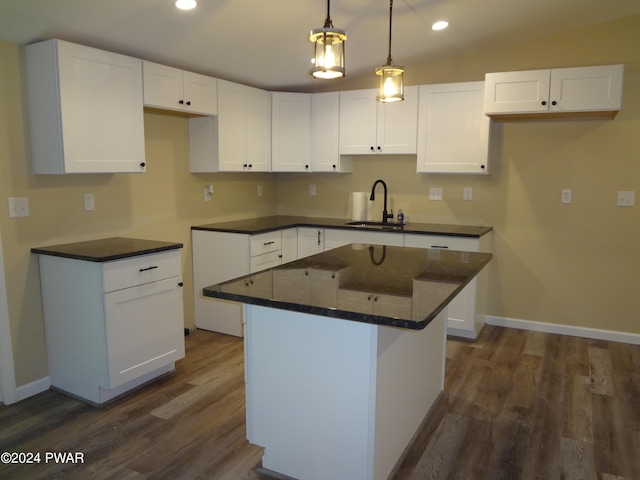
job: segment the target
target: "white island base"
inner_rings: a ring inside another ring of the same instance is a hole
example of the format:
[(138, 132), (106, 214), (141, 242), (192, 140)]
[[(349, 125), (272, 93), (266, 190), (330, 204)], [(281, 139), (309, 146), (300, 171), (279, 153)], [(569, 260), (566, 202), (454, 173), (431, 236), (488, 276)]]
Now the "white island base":
[(265, 448), (262, 464), (264, 469), (301, 480), (380, 480), (389, 478), (431, 407), (443, 389), (447, 314), (445, 309), (421, 331), (377, 325), (245, 304), (245, 366), (247, 433), (249, 442)]

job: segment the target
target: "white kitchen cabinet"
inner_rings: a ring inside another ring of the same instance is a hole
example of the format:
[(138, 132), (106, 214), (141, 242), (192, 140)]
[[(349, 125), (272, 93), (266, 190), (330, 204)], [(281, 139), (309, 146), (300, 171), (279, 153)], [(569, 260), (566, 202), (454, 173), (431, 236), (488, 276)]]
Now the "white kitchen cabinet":
[(538, 118), (590, 112), (595, 116), (611, 117), (621, 109), (621, 102), (624, 65), (597, 66), (509, 72), (487, 73), (485, 79), (485, 114), (498, 116), (512, 115), (514, 119), (519, 115), (528, 115), (520, 118)]
[[(483, 312), (478, 312), (478, 295), (483, 295), (487, 288), (485, 275), (482, 271), (456, 296), (448, 306), (447, 334), (470, 339), (475, 339), (486, 322)], [(490, 252), (489, 235), (485, 235), (479, 238), (467, 237), (410, 234), (404, 234), (404, 247), (430, 248), (427, 253), (431, 259), (437, 260), (442, 249), (459, 250), (462, 256), (467, 252)], [(418, 283), (418, 287), (426, 284)], [(417, 303), (421, 302), (418, 297)]]
[(298, 257), (298, 233), (297, 228), (289, 228), (281, 231), (281, 263), (287, 263), (296, 260)]
[(324, 248), (325, 251), (352, 243), (399, 246), (403, 246), (403, 235), (398, 233), (371, 231), (365, 231), (353, 226), (353, 229), (325, 229), (324, 234), (325, 243)]
[(298, 259), (310, 256), (324, 251), (324, 228), (301, 227), (297, 227), (297, 257)]
[(337, 309), (342, 310), (351, 311), (382, 316), (395, 317), (406, 319), (411, 318), (412, 306), (412, 296), (390, 295), (374, 292), (345, 288), (339, 288), (337, 295)]
[(484, 115), (484, 82), (464, 82), (460, 83), (425, 85), (419, 87), (418, 139), (417, 173), (456, 173), (487, 174), (489, 170), (490, 150), (492, 145), (490, 131), (493, 126), (490, 118)]
[(26, 89), (28, 104), (31, 161), (33, 172), (39, 174), (145, 172), (145, 163), (142, 76), (142, 60), (55, 39), (25, 46)]
[(217, 115), (217, 82), (215, 78), (143, 60), (144, 105), (146, 106), (204, 115)]
[(340, 156), (339, 146), (340, 124), (340, 92), (335, 92), (311, 94), (311, 168), (313, 172), (323, 172), (344, 173), (351, 172), (352, 166), (351, 159)]
[(340, 92), (340, 154), (345, 155), (378, 154), (416, 154), (417, 145), (418, 86), (405, 87), (405, 100), (400, 102), (386, 103), (376, 101), (377, 90), (373, 89), (346, 91)]
[(185, 356), (181, 264), (180, 250), (172, 250), (105, 262), (96, 262), (39, 254), (40, 272), (49, 372), (52, 386), (97, 404), (101, 404), (175, 368), (173, 362)]
[(337, 300), (337, 295), (340, 278), (340, 272), (335, 270), (315, 268), (281, 268), (272, 272), (273, 290), (273, 298), (277, 298), (280, 301), (326, 307), (335, 308)]
[(190, 172), (201, 172), (234, 171), (243, 172), (271, 171), (271, 96), (270, 92), (218, 79), (218, 117), (189, 118)]
[[(296, 228), (253, 235), (202, 230), (192, 230), (195, 327), (236, 336), (242, 337), (242, 312), (241, 305), (235, 302), (204, 297), (202, 293), (202, 288), (268, 269), (281, 264), (284, 258), (294, 258), (297, 254), (297, 235)], [(296, 242), (291, 238), (295, 232)]]
[(271, 170), (275, 172), (311, 172), (311, 114), (312, 110), (311, 101), (311, 94), (299, 93), (273, 92), (272, 97), (272, 159)]

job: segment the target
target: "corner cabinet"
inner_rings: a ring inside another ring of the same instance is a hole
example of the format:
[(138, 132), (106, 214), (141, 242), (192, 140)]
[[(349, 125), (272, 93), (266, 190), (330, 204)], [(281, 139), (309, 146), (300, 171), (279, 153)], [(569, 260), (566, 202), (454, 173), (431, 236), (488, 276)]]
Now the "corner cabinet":
[(203, 115), (217, 115), (217, 80), (211, 77), (143, 60), (144, 106), (165, 109)]
[(400, 102), (384, 103), (376, 101), (377, 89), (356, 90), (340, 92), (340, 155), (386, 154), (416, 154), (417, 121), (418, 113), (418, 86), (405, 87), (405, 100)]
[(26, 87), (28, 106), (32, 169), (35, 174), (93, 173), (132, 173), (145, 171), (142, 66), (141, 60), (55, 39), (25, 46)]
[(624, 64), (599, 66), (491, 73), (486, 74), (485, 113), (503, 119), (517, 119), (555, 117), (587, 116), (611, 118), (621, 109), (621, 104)]
[(218, 79), (218, 117), (189, 118), (190, 171), (195, 173), (206, 172), (265, 172), (271, 170), (271, 93), (266, 91)]
[(460, 83), (425, 85), (419, 87), (418, 132), (417, 173), (450, 173), (483, 174), (489, 173), (490, 148), (497, 143), (491, 140), (499, 130), (484, 113), (484, 82), (464, 82)]
[(312, 94), (311, 99), (312, 119), (311, 124), (312, 128), (311, 137), (311, 153), (312, 171), (319, 172), (346, 173), (351, 171), (351, 160), (340, 157), (339, 147), (340, 123), (340, 92), (327, 92)]
[(134, 388), (174, 369), (174, 362), (185, 356), (181, 264), (181, 257), (179, 249), (104, 262), (97, 262), (40, 254), (39, 259), (49, 372), (52, 386), (96, 404), (102, 404)]

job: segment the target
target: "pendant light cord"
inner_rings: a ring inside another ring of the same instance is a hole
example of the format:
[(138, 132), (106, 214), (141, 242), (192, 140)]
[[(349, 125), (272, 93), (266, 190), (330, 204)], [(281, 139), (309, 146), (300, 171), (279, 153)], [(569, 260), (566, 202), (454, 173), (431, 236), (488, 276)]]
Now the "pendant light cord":
[(330, 17), (330, 0), (327, 0), (327, 16), (325, 20), (324, 28), (333, 28), (333, 26), (332, 21)]
[(389, 47), (388, 54), (387, 65), (391, 65), (392, 63), (391, 51), (392, 33), (392, 16), (393, 0), (390, 0), (390, 4), (389, 27)]

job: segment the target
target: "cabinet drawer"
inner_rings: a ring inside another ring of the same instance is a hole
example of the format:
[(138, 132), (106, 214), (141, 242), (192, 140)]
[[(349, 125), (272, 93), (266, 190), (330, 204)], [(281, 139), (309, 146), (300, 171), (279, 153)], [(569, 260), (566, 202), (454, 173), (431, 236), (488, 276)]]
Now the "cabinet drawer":
[(281, 232), (279, 231), (250, 236), (250, 254), (252, 257), (258, 255), (281, 250)]
[(277, 266), (281, 264), (281, 250), (267, 253), (260, 255), (250, 257), (250, 273), (258, 272), (263, 270)]
[(181, 275), (181, 257), (179, 249), (155, 254), (145, 255), (107, 262), (103, 266), (103, 285), (105, 293), (147, 283), (153, 282)]
[(429, 248), (439, 248), (475, 252), (479, 250), (479, 242), (478, 238), (466, 237), (427, 235), (417, 235), (405, 234), (404, 242), (404, 246), (408, 247)]

